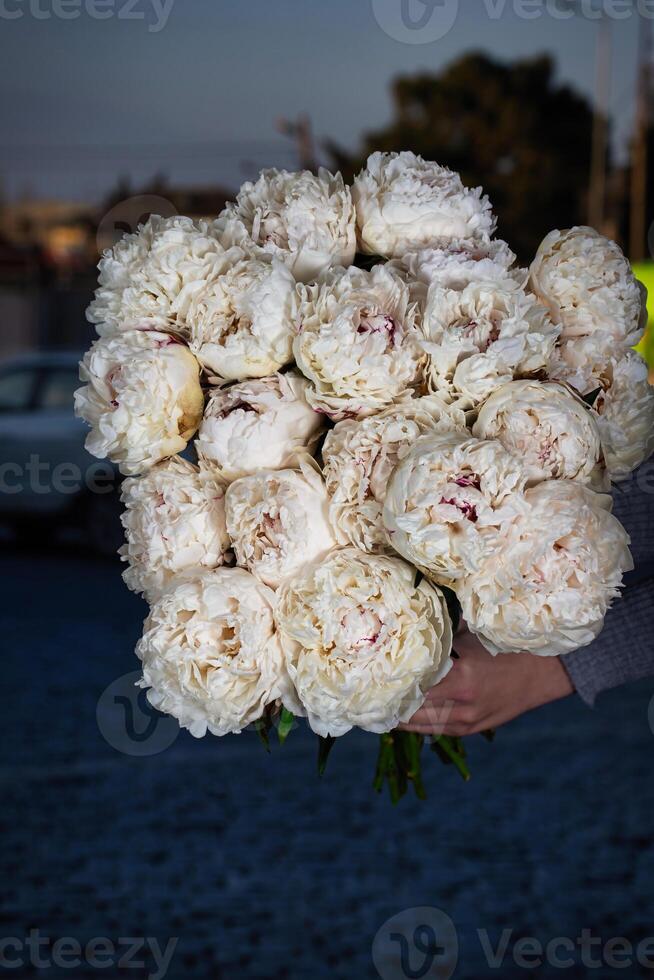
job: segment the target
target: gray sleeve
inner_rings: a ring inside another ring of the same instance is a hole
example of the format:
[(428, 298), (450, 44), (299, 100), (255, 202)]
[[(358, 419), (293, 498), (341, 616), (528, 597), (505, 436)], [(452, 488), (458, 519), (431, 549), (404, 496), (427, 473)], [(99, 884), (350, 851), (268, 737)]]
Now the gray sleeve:
[(645, 464), (624, 483), (614, 489), (614, 512), (630, 534), (635, 570), (628, 574), (622, 597), (616, 600), (607, 614), (603, 631), (593, 643), (561, 658), (563, 663), (578, 694), (588, 705), (593, 706), (596, 698), (602, 692), (626, 683), (654, 675), (654, 461)]
[(628, 587), (625, 593), (608, 612), (603, 631), (593, 643), (561, 658), (563, 663), (578, 694), (589, 706), (593, 706), (597, 696), (603, 692), (628, 682), (654, 675), (653, 606), (654, 581), (648, 580)]

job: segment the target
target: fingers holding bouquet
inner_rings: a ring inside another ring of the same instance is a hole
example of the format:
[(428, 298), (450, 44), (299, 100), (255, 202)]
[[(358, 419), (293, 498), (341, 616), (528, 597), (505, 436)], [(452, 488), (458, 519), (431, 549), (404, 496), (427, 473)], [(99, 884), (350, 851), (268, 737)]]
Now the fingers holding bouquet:
[(573, 693), (573, 687), (566, 671), (558, 657), (534, 658), (530, 653), (508, 653), (498, 656), (492, 656), (475, 635), (464, 626), (455, 637), (457, 657), (450, 672), (440, 683), (428, 691), (424, 703), (407, 723), (400, 726), (403, 730), (423, 735), (446, 735), (458, 738), (495, 729), (523, 713)]

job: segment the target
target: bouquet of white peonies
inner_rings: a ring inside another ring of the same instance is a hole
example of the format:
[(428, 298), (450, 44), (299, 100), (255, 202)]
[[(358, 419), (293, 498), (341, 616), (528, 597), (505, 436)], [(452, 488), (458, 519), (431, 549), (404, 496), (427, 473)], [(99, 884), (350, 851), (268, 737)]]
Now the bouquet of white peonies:
[[(373, 153), (350, 189), (339, 175), (265, 171), (213, 220), (153, 217), (101, 257), (99, 288), (88, 314), (99, 336), (82, 362), (76, 410), (91, 426), (87, 449), (118, 464), (124, 479), (125, 582), (151, 605), (137, 652), (150, 702), (196, 735), (237, 733), (254, 724), (266, 743), (273, 725), (283, 743), (298, 716), (319, 736), (319, 771), (334, 740), (355, 727), (381, 735), (375, 788), (388, 781), (394, 801), (412, 784), (424, 796), (420, 772), (421, 736), (399, 730), (452, 667), (459, 614), (493, 655), (524, 650), (543, 657), (563, 654), (593, 641), (631, 563), (628, 535), (611, 513), (610, 484), (626, 477), (654, 450), (654, 391), (634, 346), (645, 328), (645, 295), (618, 246), (589, 227), (550, 232), (529, 269), (517, 268), (509, 245), (493, 237), (496, 223), (488, 199), (448, 169), (409, 153)], [(434, 734), (431, 747), (467, 776), (462, 741)]]

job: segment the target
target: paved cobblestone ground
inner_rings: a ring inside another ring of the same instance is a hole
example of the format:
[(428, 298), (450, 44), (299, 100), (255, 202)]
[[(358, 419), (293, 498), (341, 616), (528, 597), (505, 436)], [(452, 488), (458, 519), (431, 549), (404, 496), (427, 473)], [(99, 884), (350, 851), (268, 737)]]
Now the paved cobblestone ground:
[[(637, 941), (654, 934), (653, 749), (647, 711), (654, 685), (635, 686), (607, 697), (596, 713), (572, 699), (532, 714), (503, 729), (493, 746), (474, 738), (469, 749), (475, 777), (467, 786), (430, 756), (427, 760), (428, 803), (406, 799), (395, 809), (370, 788), (376, 739), (356, 734), (337, 744), (322, 782), (315, 775), (315, 745), (306, 731), (293, 731), (286, 746), (267, 757), (254, 735), (196, 742), (183, 732), (166, 751), (144, 759), (119, 754), (98, 732), (95, 705), (109, 683), (137, 667), (132, 653), (144, 607), (122, 587), (117, 566), (69, 554), (56, 558), (38, 554), (5, 554), (0, 563), (3, 584), (0, 776), (2, 781), (1, 936), (25, 937), (33, 927), (47, 938), (153, 936), (164, 946), (170, 937), (180, 938), (167, 976), (172, 980), (255, 978), (359, 980), (378, 977), (370, 956), (374, 935), (387, 918), (407, 908), (430, 905), (446, 911), (457, 927), (461, 954), (454, 978), (513, 980), (530, 972), (512, 962), (511, 943), (522, 936), (576, 938), (585, 926), (601, 937), (624, 936)], [(145, 977), (156, 972), (151, 959), (140, 969), (37, 969), (28, 963), (6, 974), (21, 977)], [(487, 929), (494, 944), (504, 928), (514, 930), (502, 968), (488, 968), (476, 930)], [(647, 976), (654, 971), (593, 969), (579, 964), (568, 970), (541, 967), (538, 976)], [(407, 976), (397, 970), (384, 980)]]

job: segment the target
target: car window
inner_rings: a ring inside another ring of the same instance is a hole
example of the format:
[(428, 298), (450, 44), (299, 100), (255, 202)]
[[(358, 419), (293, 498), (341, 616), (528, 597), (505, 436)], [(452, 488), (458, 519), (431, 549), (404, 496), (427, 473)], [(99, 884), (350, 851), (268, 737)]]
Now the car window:
[(69, 409), (72, 413), (73, 407), (73, 394), (81, 385), (77, 369), (69, 368), (54, 368), (45, 371), (38, 392), (38, 404), (41, 409), (50, 410)]
[(36, 375), (34, 369), (17, 369), (6, 372), (0, 375), (0, 411), (25, 411), (30, 408)]

